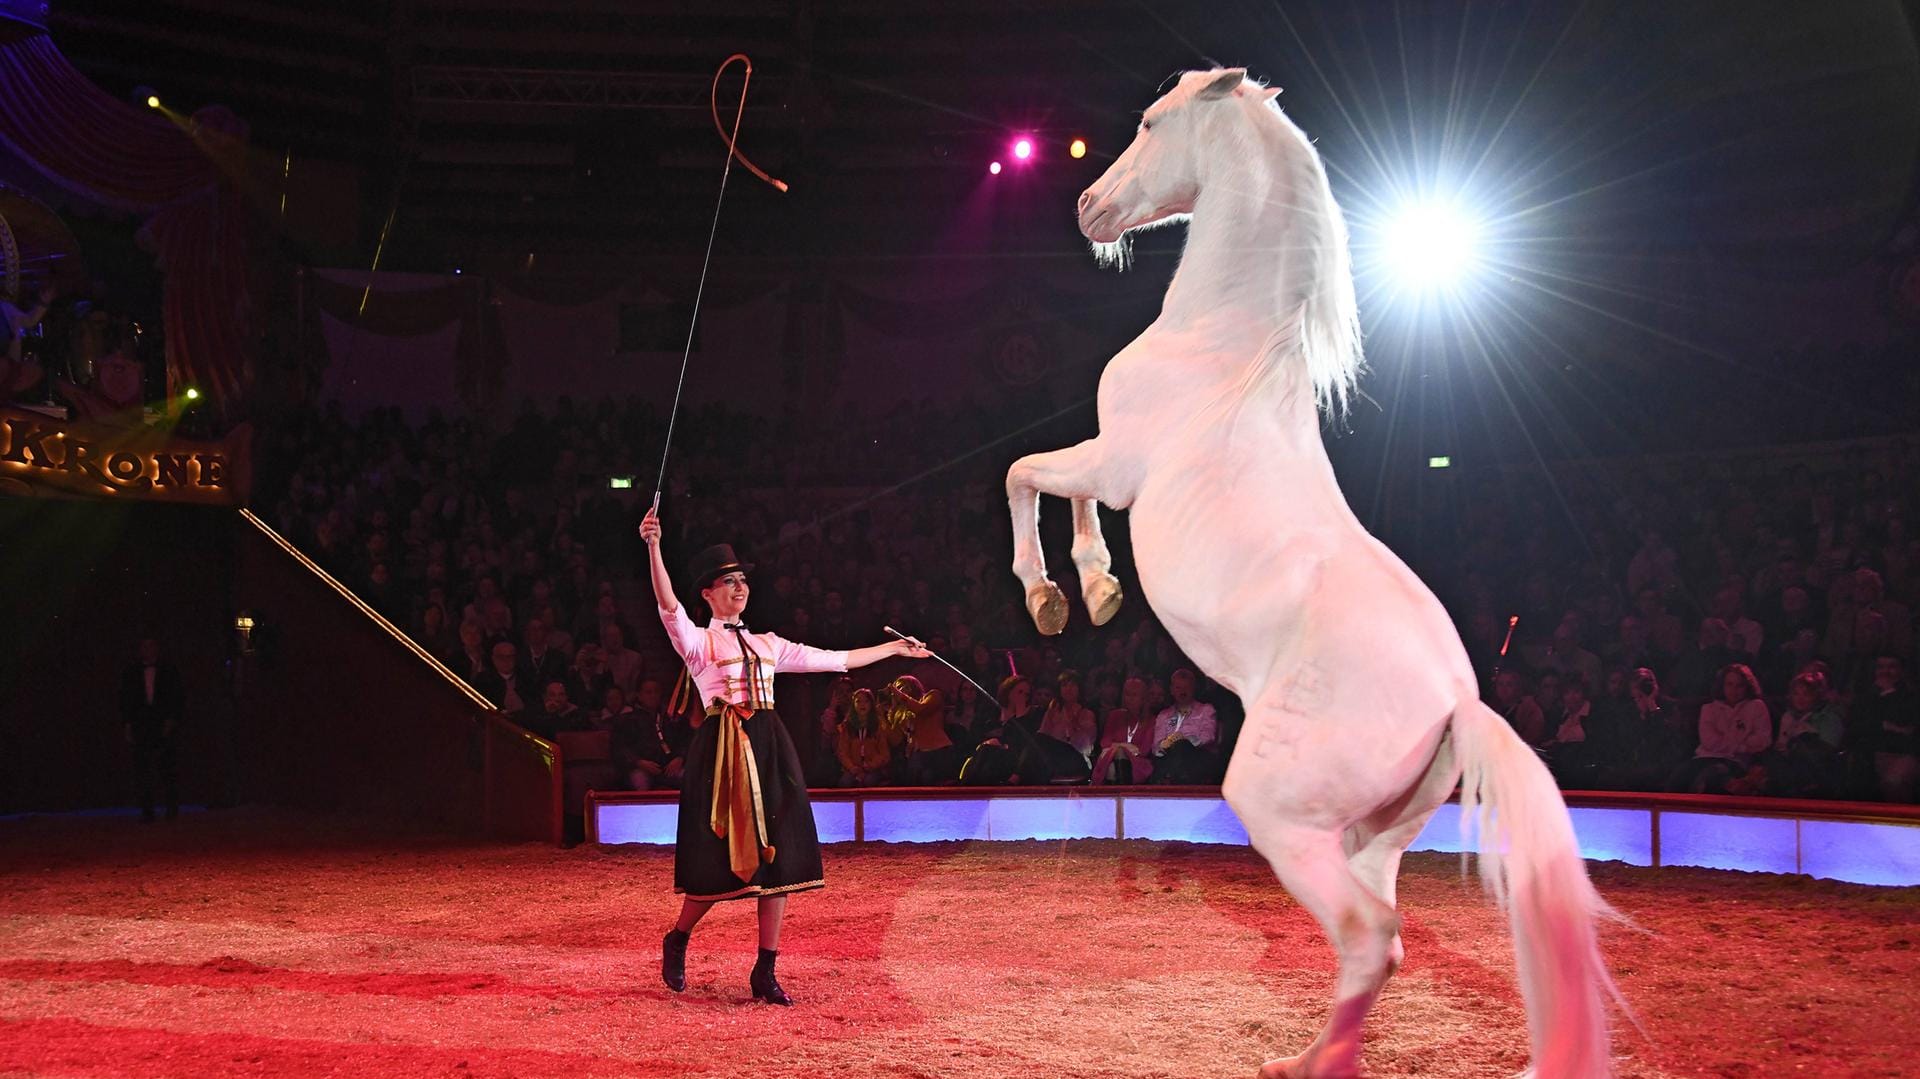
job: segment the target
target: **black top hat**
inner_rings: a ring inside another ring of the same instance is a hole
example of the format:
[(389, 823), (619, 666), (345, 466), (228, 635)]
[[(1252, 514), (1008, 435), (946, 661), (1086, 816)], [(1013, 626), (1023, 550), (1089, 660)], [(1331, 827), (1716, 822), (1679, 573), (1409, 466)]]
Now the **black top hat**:
[(712, 546), (699, 553), (691, 562), (691, 577), (696, 590), (704, 589), (720, 576), (733, 572), (749, 572), (755, 567), (750, 563), (743, 563), (737, 558), (731, 545), (722, 543)]

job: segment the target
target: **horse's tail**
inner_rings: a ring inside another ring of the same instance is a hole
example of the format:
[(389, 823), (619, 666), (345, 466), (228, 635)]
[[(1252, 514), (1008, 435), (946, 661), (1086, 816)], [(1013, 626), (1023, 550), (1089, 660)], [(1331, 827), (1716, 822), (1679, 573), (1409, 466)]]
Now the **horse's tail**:
[(1452, 717), (1452, 739), (1462, 770), (1460, 804), (1463, 829), (1479, 833), (1479, 874), (1498, 902), (1509, 911), (1520, 985), (1526, 1006), (1534, 1074), (1541, 1079), (1592, 1079), (1612, 1074), (1605, 1001), (1620, 998), (1598, 946), (1595, 918), (1614, 914), (1589, 881), (1566, 807), (1548, 770), (1532, 750), (1496, 712), (1475, 698), (1460, 703)]

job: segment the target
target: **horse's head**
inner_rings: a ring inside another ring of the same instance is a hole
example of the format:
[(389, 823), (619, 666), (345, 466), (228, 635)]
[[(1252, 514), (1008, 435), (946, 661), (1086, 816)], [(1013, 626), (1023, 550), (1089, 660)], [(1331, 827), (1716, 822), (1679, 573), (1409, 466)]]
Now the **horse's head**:
[[(1273, 283), (1272, 311), (1283, 322), (1250, 385), (1285, 385), (1286, 356), (1302, 353), (1316, 404), (1335, 415), (1343, 413), (1362, 365), (1356, 304), (1345, 225), (1319, 157), (1310, 141), (1272, 102), (1279, 91), (1247, 80), (1244, 68), (1190, 72), (1144, 112), (1135, 140), (1078, 201), (1078, 224), (1101, 262), (1125, 264), (1128, 232), (1185, 217), (1221, 198), (1211, 250), (1230, 256), (1201, 272), (1198, 295), (1210, 296), (1220, 283), (1204, 275), (1214, 273)], [(1194, 266), (1193, 236), (1180, 272)]]
[(1114, 245), (1128, 231), (1172, 220), (1191, 212), (1205, 179), (1206, 158), (1201, 148), (1231, 135), (1246, 108), (1265, 108), (1278, 90), (1247, 83), (1245, 68), (1186, 72), (1175, 87), (1146, 109), (1132, 143), (1078, 201), (1078, 222), (1083, 235), (1098, 245)]

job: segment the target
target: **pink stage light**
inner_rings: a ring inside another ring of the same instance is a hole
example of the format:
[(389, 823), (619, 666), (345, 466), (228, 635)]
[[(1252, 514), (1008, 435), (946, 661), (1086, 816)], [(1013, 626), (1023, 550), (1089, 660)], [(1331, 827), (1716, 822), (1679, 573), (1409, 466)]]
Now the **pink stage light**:
[(1023, 161), (1029, 159), (1033, 153), (1033, 143), (1029, 138), (1021, 137), (1013, 145), (1012, 152), (1014, 157)]
[(999, 161), (995, 161), (990, 164), (989, 169), (990, 174), (995, 175), (1001, 174), (1002, 166)]

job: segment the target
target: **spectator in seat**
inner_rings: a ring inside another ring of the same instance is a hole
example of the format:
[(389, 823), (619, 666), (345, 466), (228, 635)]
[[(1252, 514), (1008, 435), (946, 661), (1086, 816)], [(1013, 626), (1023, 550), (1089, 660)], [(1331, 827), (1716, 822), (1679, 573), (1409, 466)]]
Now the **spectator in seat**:
[(617, 622), (602, 622), (599, 627), (600, 654), (607, 673), (614, 683), (631, 692), (637, 689), (641, 670), (642, 660), (639, 654), (626, 646), (626, 635)]
[(660, 764), (660, 771), (653, 777), (654, 787), (680, 789), (684, 780), (685, 756), (695, 731), (706, 716), (703, 710), (694, 707), (689, 714), (675, 714), (665, 707), (665, 687), (659, 679), (642, 678), (636, 691), (635, 710), (641, 724), (646, 758)]
[(939, 690), (928, 690), (913, 675), (904, 675), (889, 683), (882, 695), (883, 708), (894, 713), (897, 718), (888, 725), (903, 731), (898, 771), (905, 782), (918, 785), (937, 785), (949, 783), (956, 779), (971, 746), (963, 747), (955, 742), (946, 720), (945, 695)]
[(1565, 788), (1591, 788), (1596, 766), (1588, 744), (1588, 728), (1594, 708), (1582, 679), (1570, 676), (1563, 685), (1561, 717), (1552, 737), (1541, 749), (1548, 761), (1558, 783)]
[(1626, 697), (1609, 699), (1596, 707), (1587, 726), (1587, 741), (1595, 769), (1593, 783), (1600, 789), (1657, 790), (1692, 750), (1693, 737), (1682, 731), (1673, 704), (1662, 695), (1655, 671), (1641, 666), (1628, 676)]
[(884, 785), (892, 779), (893, 755), (886, 732), (882, 729), (873, 690), (862, 688), (852, 693), (849, 713), (841, 725), (838, 741), (838, 755), (843, 771), (841, 785), (848, 787), (870, 787)]
[(1721, 673), (1736, 660), (1728, 644), (1729, 632), (1725, 622), (1717, 618), (1706, 618), (1701, 621), (1694, 646), (1683, 653), (1674, 663), (1669, 680), (1676, 696), (1683, 708), (1692, 709), (1720, 695)]
[(1520, 672), (1510, 669), (1503, 669), (1495, 674), (1493, 682), (1494, 699), (1490, 703), (1528, 745), (1537, 746), (1546, 740), (1545, 720), (1541, 709), (1534, 699), (1524, 693), (1524, 683)]
[(476, 685), (493, 669), (489, 650), (485, 643), (484, 632), (479, 623), (474, 621), (463, 621), (457, 630), (460, 647), (446, 658), (447, 666), (471, 685)]
[(978, 744), (983, 730), (991, 724), (994, 715), (988, 710), (992, 706), (978, 691), (970, 681), (960, 680), (955, 686), (954, 695), (948, 706), (947, 721), (957, 744), (970, 747)]
[(1871, 685), (1856, 697), (1847, 730), (1850, 749), (1863, 760), (1870, 761), (1871, 784), (1866, 790), (1883, 801), (1913, 803), (1920, 774), (1915, 762), (1920, 753), (1915, 734), (1920, 731), (1920, 695), (1907, 683), (1904, 658), (1883, 654), (1875, 660)]
[(1558, 671), (1548, 670), (1541, 673), (1536, 680), (1533, 698), (1540, 712), (1541, 740), (1529, 743), (1537, 748), (1557, 731), (1564, 716), (1564, 698), (1563, 691), (1566, 680)]
[(428, 653), (437, 657), (447, 656), (460, 647), (460, 643), (452, 628), (448, 625), (445, 607), (435, 603), (428, 603), (421, 611), (417, 628), (414, 632), (415, 643)]
[(1601, 663), (1597, 656), (1579, 645), (1580, 621), (1578, 614), (1568, 612), (1555, 628), (1549, 647), (1543, 658), (1542, 665), (1559, 673), (1568, 680), (1577, 679), (1582, 682), (1584, 692), (1589, 694), (1600, 685)]
[(609, 732), (612, 762), (623, 777), (627, 777), (629, 790), (647, 790), (652, 788), (652, 778), (641, 764), (646, 746), (642, 726), (637, 712), (617, 686), (608, 686), (602, 698), (601, 707), (590, 715), (593, 728)]
[(1000, 683), (997, 694), (999, 714), (981, 733), (981, 739), (960, 772), (960, 782), (967, 785), (1042, 784), (1051, 779), (1044, 754), (1034, 740), (1041, 716), (1033, 706), (1033, 687), (1030, 679), (1020, 675), (1010, 675)]
[(588, 717), (570, 698), (566, 681), (552, 678), (543, 685), (543, 708), (537, 713), (529, 713), (524, 725), (537, 734), (551, 740), (557, 733), (590, 730), (594, 727)]
[(361, 597), (365, 603), (390, 621), (397, 621), (402, 611), (398, 589), (394, 582), (390, 566), (384, 560), (372, 564), (361, 587)]
[[(537, 684), (544, 685), (551, 681), (565, 680), (570, 677), (569, 665), (565, 656), (550, 643), (547, 623), (539, 619), (529, 619), (525, 624), (523, 635), (525, 649), (522, 665)], [(596, 700), (601, 698), (589, 696), (583, 699)]]
[(1128, 784), (1148, 782), (1153, 766), (1153, 717), (1145, 711), (1145, 681), (1138, 677), (1129, 677), (1123, 684), (1118, 707), (1107, 713), (1101, 741), (1101, 748), (1092, 770), (1092, 781), (1097, 784), (1111, 782)]
[(1816, 671), (1794, 676), (1789, 685), (1786, 708), (1781, 713), (1774, 745), (1765, 762), (1768, 779), (1768, 793), (1801, 797), (1838, 797), (1845, 782), (1840, 754), (1845, 738), (1844, 724), (1831, 703), (1825, 676)]
[(131, 749), (143, 822), (154, 822), (156, 786), (164, 796), (166, 817), (170, 820), (178, 817), (178, 793), (176, 769), (176, 741), (184, 715), (185, 697), (180, 675), (172, 665), (163, 661), (158, 638), (150, 636), (139, 640), (136, 662), (123, 670), (119, 690), (120, 707), (125, 739)]
[(485, 601), (480, 610), (482, 626), (490, 642), (511, 641), (513, 636), (513, 619), (511, 609), (505, 600), (497, 596)]
[(553, 600), (552, 586), (545, 576), (537, 579), (532, 583), (525, 609), (526, 620), (530, 623), (536, 619), (542, 622), (550, 631), (564, 627), (567, 623), (562, 620), (560, 613)]
[(1645, 626), (1648, 640), (1655, 655), (1665, 662), (1669, 662), (1683, 651), (1685, 644), (1684, 628), (1680, 619), (1668, 610), (1662, 591), (1652, 586), (1635, 591), (1635, 610)]
[(1145, 704), (1149, 712), (1157, 716), (1169, 704), (1170, 696), (1167, 682), (1159, 677), (1147, 676), (1145, 680)]
[(1743, 607), (1743, 591), (1739, 586), (1722, 587), (1715, 595), (1710, 606), (1711, 615), (1726, 624), (1728, 632), (1728, 647), (1745, 662), (1751, 663), (1759, 656), (1764, 642), (1764, 630), (1759, 622), (1746, 616)]
[(1092, 709), (1082, 703), (1082, 685), (1079, 672), (1066, 668), (1058, 675), (1056, 697), (1044, 713), (1039, 732), (1070, 746), (1089, 764), (1099, 732), (1099, 724)]
[(1777, 608), (1767, 621), (1765, 629), (1767, 639), (1778, 642), (1790, 640), (1802, 631), (1812, 633), (1817, 640), (1826, 623), (1815, 607), (1812, 595), (1805, 586), (1791, 585), (1782, 590), (1777, 599)]
[(841, 726), (850, 714), (854, 685), (851, 677), (843, 675), (834, 680), (830, 688), (828, 702), (818, 718), (811, 744), (801, 748), (811, 787), (831, 787), (839, 785), (843, 770), (838, 754)]
[(1618, 621), (1618, 642), (1612, 653), (1612, 665), (1621, 671), (1629, 671), (1645, 666), (1663, 665), (1669, 657), (1660, 655), (1653, 646), (1645, 620), (1637, 614), (1628, 614)]
[(1677, 789), (1698, 793), (1725, 793), (1732, 787), (1745, 786), (1755, 759), (1773, 744), (1773, 722), (1756, 679), (1747, 665), (1735, 663), (1724, 667), (1719, 674), (1719, 689), (1714, 699), (1703, 704), (1698, 721), (1699, 741), (1693, 761), (1683, 768)]
[[(606, 687), (616, 684), (606, 668), (603, 655), (598, 644), (587, 642), (579, 645), (574, 654), (571, 669), (573, 693), (585, 699), (604, 699)], [(636, 693), (627, 693), (628, 703), (635, 703)]]
[(1185, 784), (1218, 782), (1224, 765), (1220, 759), (1218, 722), (1213, 706), (1194, 698), (1198, 678), (1191, 669), (1183, 668), (1174, 671), (1169, 681), (1171, 700), (1155, 719), (1155, 782)]
[(1680, 556), (1658, 530), (1649, 528), (1644, 531), (1641, 546), (1631, 558), (1628, 568), (1627, 589), (1636, 594), (1649, 587), (1665, 592), (1681, 586)]
[(527, 698), (532, 695), (530, 684), (519, 664), (516, 645), (509, 641), (501, 641), (494, 645), (491, 652), (491, 669), (480, 676), (481, 680), (474, 687), (513, 722), (521, 722), (529, 707)]

